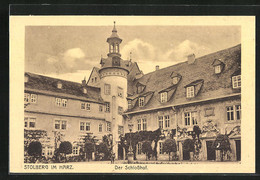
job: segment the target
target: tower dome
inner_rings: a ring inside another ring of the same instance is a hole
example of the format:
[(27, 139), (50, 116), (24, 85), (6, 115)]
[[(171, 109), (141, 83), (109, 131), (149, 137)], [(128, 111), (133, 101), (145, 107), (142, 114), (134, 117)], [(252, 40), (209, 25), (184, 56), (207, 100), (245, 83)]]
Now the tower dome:
[(116, 56), (121, 57), (120, 50), (120, 44), (122, 41), (122, 39), (118, 36), (117, 31), (115, 24), (116, 23), (114, 20), (114, 25), (111, 36), (108, 39), (107, 37), (107, 41), (109, 45), (109, 51), (108, 55), (107, 53), (108, 57), (112, 57)]

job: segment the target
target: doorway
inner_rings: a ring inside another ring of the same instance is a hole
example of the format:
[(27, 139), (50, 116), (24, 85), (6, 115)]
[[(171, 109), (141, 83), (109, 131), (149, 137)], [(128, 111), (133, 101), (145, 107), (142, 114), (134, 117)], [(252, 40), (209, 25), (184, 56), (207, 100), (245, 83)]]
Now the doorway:
[(123, 160), (124, 156), (123, 158), (123, 148), (119, 143), (118, 148), (118, 160)]
[(241, 140), (235, 140), (236, 148), (236, 159), (237, 161), (241, 161)]
[(183, 160), (190, 160), (190, 152), (188, 151), (184, 151), (183, 149)]
[(216, 160), (216, 154), (215, 149), (212, 148), (213, 141), (206, 141), (207, 153), (207, 160)]

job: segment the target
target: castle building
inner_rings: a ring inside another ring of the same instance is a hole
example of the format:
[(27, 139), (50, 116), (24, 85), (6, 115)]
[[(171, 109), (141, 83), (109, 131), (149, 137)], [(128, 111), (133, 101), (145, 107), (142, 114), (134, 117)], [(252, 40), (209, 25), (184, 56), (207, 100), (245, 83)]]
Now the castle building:
[[(25, 72), (25, 91), (24, 102), (29, 105), (25, 107), (25, 129), (45, 129), (50, 135), (59, 132), (64, 133), (64, 139), (73, 142), (77, 141), (81, 135), (90, 132), (101, 140), (103, 135), (111, 134), (113, 141), (113, 151), (116, 155), (116, 159), (124, 159), (126, 155), (119, 142), (119, 136), (129, 132), (129, 127), (133, 127), (133, 132), (155, 130), (160, 128), (166, 139), (173, 136), (177, 143), (180, 160), (191, 160), (191, 155), (183, 149), (183, 142), (189, 138), (194, 125), (199, 126), (202, 131), (201, 138), (201, 144), (200, 160), (219, 160), (220, 152), (212, 149), (212, 144), (218, 134), (228, 134), (230, 139), (232, 160), (241, 160), (241, 140), (240, 136), (241, 114), (241, 45), (226, 49), (198, 58), (193, 54), (189, 56), (187, 61), (161, 69), (157, 65), (155, 71), (145, 74), (140, 70), (137, 63), (131, 60), (122, 60), (120, 52), (120, 45), (122, 41), (114, 24), (111, 36), (107, 38), (108, 48), (107, 57), (100, 60), (100, 67), (93, 68), (88, 81), (83, 80), (81, 84)], [(163, 140), (158, 142), (158, 160), (168, 159), (168, 155), (162, 152)], [(45, 154), (53, 154), (54, 148), (53, 138), (45, 146)], [(137, 159), (145, 159), (145, 155), (141, 151), (142, 143), (138, 143), (137, 148)], [(79, 151), (75, 144), (73, 154), (77, 155)]]

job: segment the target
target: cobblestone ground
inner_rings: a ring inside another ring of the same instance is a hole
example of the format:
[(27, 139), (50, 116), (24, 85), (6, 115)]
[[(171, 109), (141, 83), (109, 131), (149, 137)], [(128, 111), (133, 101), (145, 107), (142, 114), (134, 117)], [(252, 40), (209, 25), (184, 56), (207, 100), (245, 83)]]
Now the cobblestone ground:
[[(133, 164), (216, 164), (223, 163), (234, 164), (238, 164), (242, 162), (234, 161), (219, 162), (213, 161), (140, 161), (136, 160)], [(84, 163), (89, 164), (111, 164), (111, 162), (109, 161), (90, 161), (88, 162), (70, 162), (70, 164), (75, 164), (79, 163), (80, 164)], [(117, 160), (113, 163), (116, 164), (127, 164), (127, 161), (125, 160)]]

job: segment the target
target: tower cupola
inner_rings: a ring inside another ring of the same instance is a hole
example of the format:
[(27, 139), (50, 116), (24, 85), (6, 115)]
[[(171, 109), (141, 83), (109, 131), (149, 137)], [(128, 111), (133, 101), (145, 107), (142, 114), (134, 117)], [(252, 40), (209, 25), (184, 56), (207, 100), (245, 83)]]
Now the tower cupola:
[(114, 20), (114, 25), (111, 36), (108, 39), (107, 37), (107, 41), (109, 45), (109, 53), (107, 54), (109, 58), (110, 57), (115, 57), (113, 56), (121, 57), (120, 50), (120, 44), (122, 41), (121, 37), (120, 39), (117, 33), (117, 30), (115, 24), (116, 23)]

